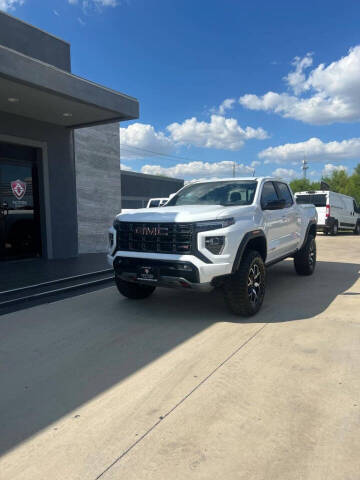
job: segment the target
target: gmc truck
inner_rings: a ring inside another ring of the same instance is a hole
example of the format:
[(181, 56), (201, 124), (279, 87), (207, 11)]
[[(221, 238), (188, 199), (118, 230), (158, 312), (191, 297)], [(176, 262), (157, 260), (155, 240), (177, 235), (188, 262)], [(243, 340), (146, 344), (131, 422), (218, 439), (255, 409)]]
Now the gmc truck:
[(150, 296), (157, 287), (175, 287), (187, 289), (209, 290), (215, 288), (222, 289), (226, 303), (232, 312), (241, 316), (251, 316), (258, 312), (263, 302), (266, 288), (266, 267), (290, 257), (294, 259), (295, 270), (300, 275), (313, 275), (316, 263), (316, 232), (317, 214), (314, 205), (297, 205), (287, 183), (276, 179), (263, 178), (243, 178), (196, 182), (187, 185), (177, 192), (164, 207), (141, 209), (118, 215), (109, 231), (108, 261), (114, 268), (116, 285), (121, 294), (131, 299), (143, 299)]

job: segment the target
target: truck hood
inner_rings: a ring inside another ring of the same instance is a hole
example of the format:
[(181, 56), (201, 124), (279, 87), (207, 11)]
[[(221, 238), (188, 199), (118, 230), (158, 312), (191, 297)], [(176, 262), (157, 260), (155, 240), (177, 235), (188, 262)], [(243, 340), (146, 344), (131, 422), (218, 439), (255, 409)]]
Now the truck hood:
[[(234, 212), (235, 208), (230, 206), (226, 207), (219, 205), (187, 205), (183, 206), (179, 206), (152, 208), (137, 209), (130, 212), (122, 213), (117, 216), (118, 220), (130, 222), (153, 222), (157, 223), (186, 222), (190, 222), (214, 220), (231, 217)], [(237, 206), (236, 210), (238, 213), (240, 208), (248, 209), (248, 207), (241, 207)]]

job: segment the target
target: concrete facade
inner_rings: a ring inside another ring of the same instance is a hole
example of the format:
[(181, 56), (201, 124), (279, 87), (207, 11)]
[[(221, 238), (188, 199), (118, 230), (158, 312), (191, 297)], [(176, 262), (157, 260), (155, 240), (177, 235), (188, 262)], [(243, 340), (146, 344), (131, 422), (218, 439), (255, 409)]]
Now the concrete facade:
[(71, 72), (70, 44), (52, 35), (7, 14), (0, 12), (0, 44), (6, 47), (21, 53), (29, 57), (34, 58), (63, 70)]
[(120, 161), (119, 124), (114, 124), (80, 129), (75, 131), (75, 156), (78, 222), (78, 243), (79, 253), (105, 252), (107, 245), (107, 232), (116, 214), (120, 212), (121, 206)]

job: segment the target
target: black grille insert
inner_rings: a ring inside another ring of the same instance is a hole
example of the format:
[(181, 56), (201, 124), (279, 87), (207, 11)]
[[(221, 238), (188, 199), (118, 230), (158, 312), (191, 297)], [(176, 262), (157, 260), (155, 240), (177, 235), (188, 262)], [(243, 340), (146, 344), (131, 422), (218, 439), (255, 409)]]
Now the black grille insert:
[(117, 233), (117, 249), (121, 251), (154, 252), (159, 253), (182, 254), (192, 254), (195, 237), (195, 232), (194, 225), (189, 223), (148, 223), (126, 222), (117, 222), (115, 226)]

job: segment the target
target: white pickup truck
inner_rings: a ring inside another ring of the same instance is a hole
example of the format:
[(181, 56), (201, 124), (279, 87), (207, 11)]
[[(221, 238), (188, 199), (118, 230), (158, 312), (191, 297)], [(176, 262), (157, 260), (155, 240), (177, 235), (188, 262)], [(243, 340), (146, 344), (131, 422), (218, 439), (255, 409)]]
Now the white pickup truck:
[(297, 205), (287, 183), (271, 178), (240, 178), (192, 183), (184, 187), (162, 208), (139, 209), (127, 214), (118, 214), (109, 232), (108, 262), (114, 267), (117, 287), (121, 294), (132, 299), (146, 298), (152, 294), (157, 286), (207, 290), (216, 287), (222, 288), (225, 300), (231, 311), (241, 316), (251, 316), (258, 312), (263, 302), (266, 283), (266, 267), (289, 257), (293, 257), (296, 271), (301, 275), (312, 275), (316, 264), (316, 246), (315, 242), (317, 215), (314, 205)]

